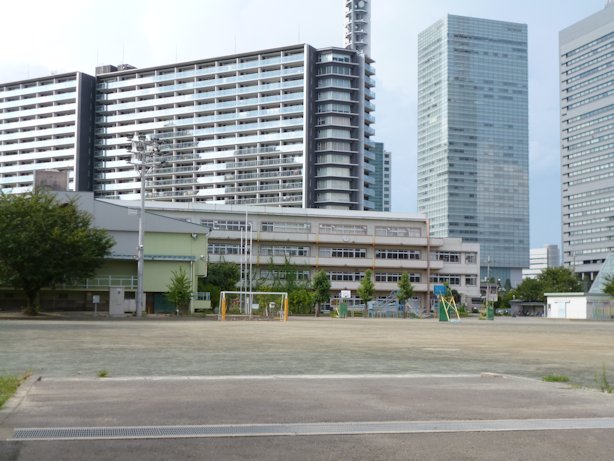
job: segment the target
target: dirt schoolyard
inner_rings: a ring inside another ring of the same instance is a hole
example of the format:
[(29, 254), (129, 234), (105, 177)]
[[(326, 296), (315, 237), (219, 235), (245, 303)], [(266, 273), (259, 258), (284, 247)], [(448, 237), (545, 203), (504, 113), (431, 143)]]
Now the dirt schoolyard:
[(347, 374), (445, 374), (495, 372), (540, 379), (551, 374), (568, 376), (573, 384), (596, 388), (595, 373), (602, 373), (604, 365), (609, 382), (614, 382), (614, 322), (559, 321), (536, 318), (498, 318), (493, 321), (481, 321), (471, 318), (458, 323), (441, 323), (436, 320), (372, 319), (290, 318), (289, 322), (263, 321), (134, 320), (0, 320), (0, 374), (17, 374), (27, 371), (45, 376), (65, 377), (94, 376), (103, 369), (111, 376), (175, 376)]

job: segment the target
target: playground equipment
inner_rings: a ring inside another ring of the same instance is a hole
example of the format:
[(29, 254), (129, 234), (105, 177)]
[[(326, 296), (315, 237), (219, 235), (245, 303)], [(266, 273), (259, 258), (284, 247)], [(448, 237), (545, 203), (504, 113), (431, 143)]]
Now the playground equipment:
[(369, 317), (397, 317), (404, 312), (398, 300), (396, 291), (392, 291), (387, 297), (375, 300), (369, 303)]
[[(287, 292), (259, 292), (225, 291), (220, 292), (220, 309), (219, 320), (225, 321), (227, 316), (229, 303), (232, 302), (234, 295), (234, 300), (237, 300), (236, 295), (241, 305), (244, 301), (246, 306), (240, 306), (240, 312), (251, 317), (254, 306), (252, 302), (254, 296), (265, 296), (274, 298), (279, 297), (280, 301), (279, 306), (283, 307), (279, 311), (280, 320), (287, 321), (289, 313), (289, 305)], [(269, 308), (267, 305), (266, 309), (268, 313)]]
[[(460, 322), (460, 316), (456, 304), (454, 297), (449, 291), (445, 285), (434, 285), (434, 294), (438, 297), (439, 307), (439, 321), (443, 321)], [(456, 315), (456, 319), (451, 319), (450, 316), (451, 311)]]

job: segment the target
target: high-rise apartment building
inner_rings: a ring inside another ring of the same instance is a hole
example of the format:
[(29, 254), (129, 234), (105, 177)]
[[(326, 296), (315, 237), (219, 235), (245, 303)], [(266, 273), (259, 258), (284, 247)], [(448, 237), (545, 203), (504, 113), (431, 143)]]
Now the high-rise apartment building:
[(133, 199), (140, 193), (140, 181), (130, 161), (130, 139), (135, 132), (160, 138), (164, 163), (152, 170), (147, 183), (147, 197), (161, 200), (232, 204), (278, 205), (315, 208), (372, 209), (373, 141), (373, 70), (367, 58), (354, 50), (340, 48), (314, 49), (306, 44), (152, 68), (119, 70), (112, 68), (97, 76), (95, 172), (95, 192), (99, 197)]
[(92, 178), (94, 98), (95, 84), (94, 77), (78, 72), (64, 74), (0, 84), (0, 193), (20, 193), (32, 190), (36, 173), (48, 170), (56, 170), (68, 173), (68, 190), (85, 191), (92, 189)]
[(374, 177), (374, 183), (373, 187), (374, 193), (373, 199), (374, 205), (374, 211), (391, 211), (391, 154), (389, 151), (385, 150), (384, 143), (379, 142), (375, 142), (375, 147), (373, 151), (375, 155), (375, 159), (373, 163), (375, 168)]
[(528, 143), (527, 27), (523, 24), (448, 15), (418, 35), (418, 208), (431, 219), (431, 235), (439, 237), (462, 237), (465, 241), (481, 243), (481, 277), (489, 276), (515, 285), (521, 281), (522, 268), (528, 266), (529, 256)]
[(308, 45), (298, 45), (141, 69), (128, 65), (98, 67), (95, 78), (76, 73), (0, 86), (0, 115), (4, 123), (0, 130), (0, 151), (8, 152), (0, 158), (0, 179), (3, 189), (19, 192), (32, 189), (33, 170), (55, 168), (71, 170), (71, 188), (94, 191), (99, 198), (133, 199), (139, 196), (141, 188), (140, 177), (132, 163), (131, 140), (136, 134), (158, 139), (161, 147), (158, 164), (148, 170), (145, 187), (147, 198), (168, 201), (186, 201), (219, 204), (244, 204), (373, 211), (375, 190), (374, 115), (374, 70), (369, 53), (370, 1), (346, 1), (346, 48), (316, 49)]
[(577, 272), (586, 281), (594, 280), (608, 254), (614, 252), (614, 51), (614, 6), (610, 1), (604, 9), (561, 31), (559, 36), (560, 56), (561, 140), (561, 171), (563, 263)]

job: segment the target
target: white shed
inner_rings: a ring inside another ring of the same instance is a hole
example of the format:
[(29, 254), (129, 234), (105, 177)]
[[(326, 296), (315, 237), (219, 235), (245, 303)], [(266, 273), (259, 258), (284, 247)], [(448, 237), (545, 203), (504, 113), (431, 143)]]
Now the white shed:
[(556, 319), (575, 319), (598, 320), (614, 320), (614, 298), (606, 294), (574, 293), (544, 293), (547, 298), (546, 317)]

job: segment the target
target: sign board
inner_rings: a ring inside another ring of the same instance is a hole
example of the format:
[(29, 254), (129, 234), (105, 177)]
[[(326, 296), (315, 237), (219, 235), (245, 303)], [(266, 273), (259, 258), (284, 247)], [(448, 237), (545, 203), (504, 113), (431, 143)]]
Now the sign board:
[(340, 298), (343, 299), (347, 299), (351, 298), (351, 290), (341, 290), (340, 294)]
[(433, 288), (434, 295), (439, 296), (445, 296), (447, 291), (445, 285), (438, 284), (440, 285), (434, 285)]
[(54, 170), (34, 170), (34, 187), (35, 191), (67, 191), (69, 184), (69, 175), (67, 170), (62, 171)]

